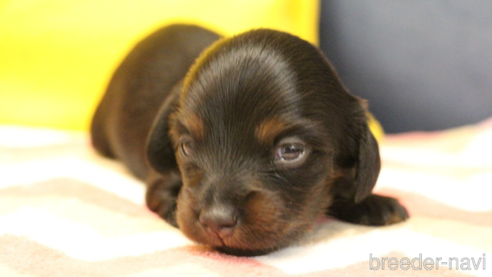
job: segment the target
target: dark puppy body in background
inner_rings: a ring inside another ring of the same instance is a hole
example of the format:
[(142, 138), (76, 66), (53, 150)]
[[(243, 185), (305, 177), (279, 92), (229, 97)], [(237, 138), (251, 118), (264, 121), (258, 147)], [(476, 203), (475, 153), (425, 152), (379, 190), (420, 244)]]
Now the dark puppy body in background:
[(267, 253), (289, 245), (299, 239), (325, 213), (349, 222), (368, 225), (387, 225), (405, 220), (408, 216), (406, 211), (395, 199), (371, 194), (380, 170), (378, 145), (367, 126), (366, 111), (361, 101), (348, 93), (323, 55), (312, 45), (292, 35), (272, 30), (254, 30), (232, 38), (219, 40), (219, 35), (195, 26), (173, 25), (156, 32), (137, 45), (115, 73), (93, 119), (91, 134), (95, 148), (103, 155), (122, 160), (135, 175), (147, 182), (147, 206), (173, 225), (178, 227), (191, 239), (235, 255), (251, 255)]

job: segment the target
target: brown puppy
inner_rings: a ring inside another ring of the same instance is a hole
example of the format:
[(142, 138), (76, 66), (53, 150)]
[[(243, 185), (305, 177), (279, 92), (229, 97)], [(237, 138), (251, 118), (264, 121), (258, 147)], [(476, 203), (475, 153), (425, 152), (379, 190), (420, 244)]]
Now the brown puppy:
[(310, 229), (321, 215), (328, 214), (349, 222), (370, 225), (387, 225), (405, 220), (408, 216), (406, 210), (394, 199), (371, 194), (380, 170), (378, 145), (368, 128), (365, 108), (362, 101), (348, 93), (325, 57), (312, 44), (286, 33), (264, 29), (251, 31), (231, 38), (218, 40), (220, 36), (196, 26), (174, 25), (156, 32), (137, 45), (117, 70), (93, 119), (92, 134), (94, 147), (105, 156), (121, 159), (133, 173), (148, 183), (147, 205), (171, 224), (178, 227), (191, 239), (235, 255), (253, 255), (267, 253), (289, 245)]

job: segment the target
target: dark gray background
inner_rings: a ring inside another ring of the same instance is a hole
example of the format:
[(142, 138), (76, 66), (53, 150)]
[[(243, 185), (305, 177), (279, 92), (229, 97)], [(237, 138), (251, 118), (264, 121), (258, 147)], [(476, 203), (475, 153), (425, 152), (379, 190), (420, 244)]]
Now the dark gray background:
[(352, 93), (369, 100), (370, 109), (380, 121), (387, 132), (391, 133), (415, 130), (436, 130), (474, 123), (492, 116), (492, 1), (438, 0), (425, 1), (407, 0), (322, 0), (322, 7), (320, 25), (320, 47), (335, 66), (343, 82)]

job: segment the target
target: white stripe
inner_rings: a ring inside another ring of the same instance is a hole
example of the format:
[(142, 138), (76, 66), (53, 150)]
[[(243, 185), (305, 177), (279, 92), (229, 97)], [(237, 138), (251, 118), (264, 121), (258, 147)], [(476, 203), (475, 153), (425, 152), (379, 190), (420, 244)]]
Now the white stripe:
[[(360, 262), (366, 262), (369, 272), (369, 257), (387, 257), (389, 253), (397, 251), (402, 253), (411, 258), (418, 257), (421, 252), (423, 259), (427, 257), (434, 258), (441, 257), (444, 261), (451, 257), (456, 257), (460, 259), (466, 257), (478, 259), (485, 253), (487, 262), (486, 269), (492, 269), (492, 254), (465, 246), (447, 241), (434, 237), (410, 231), (403, 229), (406, 224), (402, 224), (400, 229), (390, 228), (381, 228), (361, 234), (341, 237), (334, 239), (327, 238), (325, 242), (304, 246), (291, 247), (265, 256), (255, 257), (257, 261), (276, 267), (288, 274), (303, 274), (311, 272), (341, 268)], [(490, 276), (490, 271), (477, 270), (479, 271), (461, 271), (464, 273), (468, 273), (480, 276)], [(439, 266), (443, 268), (448, 266)]]
[(459, 152), (438, 150), (426, 148), (418, 148), (418, 146), (409, 147), (399, 146), (398, 147), (385, 145), (384, 141), (380, 147), (382, 159), (385, 161), (397, 162), (409, 165), (416, 165), (420, 167), (431, 167), (440, 166), (438, 167), (484, 169), (492, 170), (492, 129), (490, 130), (484, 130), (478, 133), (472, 138), (468, 142)]
[(468, 211), (477, 212), (492, 211), (492, 201), (490, 201), (490, 195), (492, 195), (492, 171), (483, 171), (466, 178), (453, 178), (448, 176), (401, 169), (387, 166), (382, 169), (376, 188), (376, 191), (381, 188), (391, 188), (411, 192), (422, 194), (426, 196), (449, 206)]
[(98, 163), (76, 158), (65, 157), (60, 158), (44, 159), (33, 161), (23, 162), (0, 166), (0, 173), (1, 179), (0, 188), (2, 188), (19, 185), (27, 185), (59, 178), (68, 178), (77, 180), (84, 182), (122, 197), (140, 205), (144, 203), (145, 185), (140, 181), (132, 177), (123, 169), (122, 165), (115, 162), (105, 161), (100, 157)]
[(110, 238), (104, 237), (87, 226), (68, 220), (54, 216), (43, 209), (26, 207), (4, 216), (0, 217), (0, 235), (6, 234), (19, 236), (23, 236), (49, 247), (59, 250), (74, 258), (90, 261), (97, 261), (127, 256), (135, 256), (192, 244), (194, 244), (186, 238), (177, 230), (170, 229), (166, 231), (163, 231)]
[(48, 146), (78, 142), (87, 141), (87, 133), (82, 132), (54, 130), (45, 128), (37, 128), (17, 126), (13, 125), (9, 126), (0, 126), (0, 147), (23, 148), (28, 148)]

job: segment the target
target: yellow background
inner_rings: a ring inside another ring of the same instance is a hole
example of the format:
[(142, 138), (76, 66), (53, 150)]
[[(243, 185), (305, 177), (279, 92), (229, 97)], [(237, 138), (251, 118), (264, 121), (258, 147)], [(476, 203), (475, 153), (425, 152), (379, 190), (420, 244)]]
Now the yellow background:
[(158, 28), (171, 23), (197, 23), (227, 36), (257, 27), (267, 27), (287, 31), (317, 44), (318, 0), (140, 0), (0, 0), (0, 124), (21, 124), (73, 130), (87, 130), (94, 110), (114, 70), (135, 43)]

